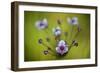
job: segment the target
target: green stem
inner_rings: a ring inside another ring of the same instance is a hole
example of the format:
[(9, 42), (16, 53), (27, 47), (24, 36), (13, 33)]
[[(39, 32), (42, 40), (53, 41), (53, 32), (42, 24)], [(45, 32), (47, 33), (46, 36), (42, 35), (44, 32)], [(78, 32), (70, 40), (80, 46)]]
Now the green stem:
[(70, 45), (68, 50), (70, 50), (72, 48), (73, 44), (72, 42), (71, 45)]
[(78, 30), (75, 35), (72, 40), (73, 41), (76, 37), (77, 39), (77, 35), (78, 36), (80, 32)]
[(70, 33), (71, 31), (69, 38), (69, 42), (72, 38), (72, 35), (74, 26), (72, 26), (71, 30)]
[(42, 45), (50, 49), (48, 49), (48, 50), (54, 53), (55, 53), (53, 49), (52, 51), (52, 48), (48, 46), (44, 43), (42, 43)]

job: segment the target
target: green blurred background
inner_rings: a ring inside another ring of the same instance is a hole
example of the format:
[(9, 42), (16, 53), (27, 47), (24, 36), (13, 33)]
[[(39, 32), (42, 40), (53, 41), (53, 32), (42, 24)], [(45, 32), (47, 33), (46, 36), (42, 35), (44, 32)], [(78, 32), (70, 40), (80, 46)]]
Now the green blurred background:
[[(88, 14), (83, 14), (71, 13), (67, 13), (51, 12), (43, 12), (29, 11), (25, 11), (24, 14), (24, 61), (42, 61), (47, 60), (45, 61), (50, 60), (61, 60), (82, 59), (90, 58), (90, 15)], [(52, 30), (52, 28), (56, 28), (54, 27), (58, 26), (57, 21), (57, 19), (60, 19), (61, 21), (61, 28), (63, 32), (67, 32), (69, 34), (66, 36), (63, 34), (61, 37), (61, 39), (65, 40), (69, 43), (71, 43), (71, 39), (72, 39), (76, 32), (76, 27), (74, 27), (72, 34), (72, 36), (70, 36), (71, 32), (70, 32), (72, 27), (67, 21), (67, 17), (71, 17), (70, 18), (74, 17), (78, 17), (78, 21), (81, 28), (82, 29), (78, 36), (75, 40), (79, 41), (78, 42), (78, 47), (72, 47), (69, 52), (69, 53), (64, 56), (60, 57), (49, 54), (48, 55), (44, 55), (43, 51), (47, 49), (46, 47), (38, 43), (38, 39), (42, 38), (44, 40), (42, 41), (53, 48), (51, 49), (55, 51), (56, 43), (56, 42), (53, 35)], [(48, 22), (48, 28), (40, 31), (36, 28), (35, 23), (36, 21), (44, 19), (45, 18), (47, 18)], [(46, 37), (49, 37), (50, 39), (50, 41), (48, 42), (46, 41)]]

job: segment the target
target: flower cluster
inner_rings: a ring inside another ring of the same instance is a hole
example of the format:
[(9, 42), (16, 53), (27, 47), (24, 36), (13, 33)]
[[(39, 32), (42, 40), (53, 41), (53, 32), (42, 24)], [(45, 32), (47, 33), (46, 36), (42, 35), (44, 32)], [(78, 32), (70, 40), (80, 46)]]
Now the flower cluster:
[[(51, 54), (51, 52), (57, 55), (54, 56), (58, 55), (57, 56), (59, 55), (62, 56), (67, 54), (72, 47), (72, 46), (76, 46), (77, 48), (78, 44), (78, 43), (75, 39), (77, 37), (79, 32), (81, 31), (79, 30), (81, 30), (79, 25), (78, 18), (76, 17), (69, 18), (68, 16), (66, 24), (67, 23), (69, 24), (72, 25), (73, 28), (73, 26), (77, 26), (77, 28), (76, 32), (77, 32), (74, 38), (74, 39), (71, 40), (73, 42), (69, 43), (69, 41), (65, 40), (60, 38), (64, 32), (65, 36), (69, 34), (68, 33), (67, 31), (62, 31), (62, 30), (61, 26), (62, 22), (59, 18), (57, 21), (57, 25), (58, 23), (57, 27), (53, 27), (51, 31), (51, 33), (53, 33), (52, 37), (53, 35), (56, 39), (56, 46), (54, 46), (54, 48), (49, 47), (51, 46), (46, 45), (44, 41), (40, 38), (38, 41), (38, 43), (43, 45), (43, 46), (47, 47), (47, 49), (43, 51), (44, 55), (45, 55)], [(45, 31), (43, 30), (46, 29), (50, 26), (48, 26), (48, 20), (45, 18), (42, 20), (35, 21), (37, 22), (35, 24), (37, 29)], [(50, 40), (50, 38), (48, 37), (46, 39), (48, 43)], [(74, 32), (69, 32), (72, 33)]]

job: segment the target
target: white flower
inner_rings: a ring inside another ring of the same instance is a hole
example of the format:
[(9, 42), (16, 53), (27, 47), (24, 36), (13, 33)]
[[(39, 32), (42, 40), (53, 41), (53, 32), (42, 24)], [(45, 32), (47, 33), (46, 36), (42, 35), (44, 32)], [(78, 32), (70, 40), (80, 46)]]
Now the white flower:
[(53, 32), (55, 36), (57, 36), (61, 35), (61, 31), (60, 27), (55, 27), (57, 28), (53, 28)]
[(68, 47), (67, 43), (63, 40), (59, 41), (59, 42), (56, 48), (56, 52), (61, 55), (62, 55), (68, 52)]
[(38, 29), (43, 29), (47, 27), (48, 26), (48, 22), (46, 18), (45, 18), (42, 20), (35, 21), (37, 22), (35, 24)]
[(67, 19), (68, 23), (74, 25), (78, 25), (78, 18), (76, 17), (70, 18), (68, 17)]

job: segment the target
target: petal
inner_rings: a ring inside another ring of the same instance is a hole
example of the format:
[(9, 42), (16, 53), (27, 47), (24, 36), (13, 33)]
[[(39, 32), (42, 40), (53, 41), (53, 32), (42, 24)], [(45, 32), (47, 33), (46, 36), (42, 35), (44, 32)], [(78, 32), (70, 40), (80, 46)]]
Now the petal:
[(60, 36), (61, 32), (61, 31), (57, 31), (57, 32)]
[(59, 47), (62, 46), (66, 47), (66, 44), (60, 43), (58, 45)]
[(35, 25), (38, 29), (39, 27), (39, 23), (40, 25), (41, 21), (36, 21)]
[(60, 31), (60, 27), (58, 25), (56, 29), (59, 29)]
[(58, 53), (62, 55), (68, 51), (68, 49), (66, 47), (62, 52), (62, 49), (61, 51), (59, 47), (56, 47), (57, 54)]
[(43, 29), (47, 26), (44, 25), (39, 27), (41, 28), (39, 29)]
[(68, 47), (65, 47), (64, 52), (64, 53), (68, 52)]
[(78, 24), (78, 18), (76, 17), (74, 17), (71, 19), (75, 21), (71, 24), (77, 25), (75, 24)]
[(68, 23), (71, 24), (71, 18), (68, 17), (67, 20)]
[[(36, 21), (35, 26), (39, 29), (43, 29), (47, 27), (48, 25), (47, 19), (46, 18), (41, 21), (40, 20)], [(41, 22), (43, 25), (41, 27)]]
[(48, 24), (48, 22), (46, 18), (44, 18), (42, 22), (43, 22), (46, 27)]
[(55, 28), (52, 29), (53, 33), (55, 33)]
[(59, 42), (58, 45), (59, 47), (62, 46), (66, 47), (68, 45), (66, 43), (62, 41), (63, 42)]
[(71, 18), (76, 21), (79, 19), (76, 17)]
[(55, 36), (58, 36), (58, 33), (56, 32), (54, 32)]
[(57, 36), (61, 34), (61, 31), (56, 31), (58, 32), (55, 32), (56, 37)]
[(66, 44), (64, 40), (62, 40), (58, 43), (64, 45)]
[(45, 28), (44, 24), (43, 26), (40, 26), (41, 21), (37, 21), (35, 24), (36, 27), (40, 30), (40, 29), (44, 29)]
[(58, 49), (58, 47), (56, 47), (56, 52)]
[(60, 47), (56, 47), (56, 52), (59, 53), (62, 51), (58, 48)]

